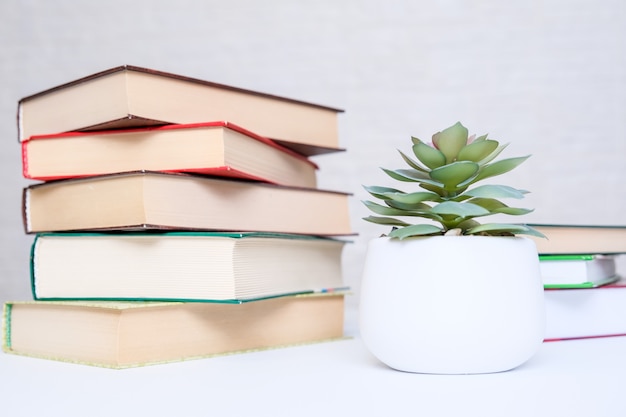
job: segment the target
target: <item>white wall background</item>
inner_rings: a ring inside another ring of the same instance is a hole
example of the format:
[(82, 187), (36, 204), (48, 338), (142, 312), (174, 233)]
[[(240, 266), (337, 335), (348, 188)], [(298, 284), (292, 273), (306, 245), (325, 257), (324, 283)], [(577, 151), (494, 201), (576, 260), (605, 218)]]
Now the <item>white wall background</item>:
[(244, 0), (118, 0), (96, 1), (1, 0), (0, 11), (0, 299), (30, 299), (28, 261), (31, 238), (23, 233), (21, 215), (21, 190), (28, 182), (22, 179), (15, 119), (17, 101), (22, 97), (70, 80), (121, 64), (133, 64), (346, 109), (340, 118), (341, 142), (348, 152), (318, 157), (322, 188), (354, 192), (351, 217), (359, 236), (345, 252), (345, 278), (357, 291), (366, 242), (384, 230), (359, 219), (369, 214), (359, 201), (367, 197), (360, 185), (389, 183), (378, 167), (402, 167), (396, 148), (410, 151), (410, 135), (425, 137), (460, 120), (473, 132), (511, 143), (504, 156), (534, 155), (508, 177), (507, 183), (533, 191), (522, 205), (537, 209), (532, 215), (511, 220), (559, 223), (625, 224), (626, 141), (626, 3), (621, 0), (531, 0), (520, 2), (449, 0), (438, 1), (350, 0), (278, 0), (266, 1)]

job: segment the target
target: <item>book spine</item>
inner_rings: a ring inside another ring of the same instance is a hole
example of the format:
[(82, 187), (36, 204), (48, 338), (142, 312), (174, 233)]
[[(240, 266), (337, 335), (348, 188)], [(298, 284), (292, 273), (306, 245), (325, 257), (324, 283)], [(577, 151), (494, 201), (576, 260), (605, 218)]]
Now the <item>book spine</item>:
[(3, 307), (2, 322), (2, 347), (4, 351), (9, 351), (11, 348), (11, 321), (12, 303), (6, 302)]
[(29, 262), (30, 283), (31, 289), (31, 293), (34, 300), (39, 300), (36, 289), (36, 281), (35, 268), (37, 260), (36, 259), (36, 249), (38, 245), (40, 239), (42, 235), (40, 234), (36, 234), (33, 242), (31, 246)]
[(575, 261), (579, 260), (584, 261), (589, 261), (594, 259), (596, 255), (569, 255), (565, 254), (561, 255), (541, 255), (540, 253), (539, 258), (540, 261), (570, 261), (574, 260)]
[(29, 174), (29, 167), (27, 149), (27, 142), (22, 142), (21, 145), (21, 150), (22, 170), (22, 174), (24, 178), (29, 179), (31, 178)]

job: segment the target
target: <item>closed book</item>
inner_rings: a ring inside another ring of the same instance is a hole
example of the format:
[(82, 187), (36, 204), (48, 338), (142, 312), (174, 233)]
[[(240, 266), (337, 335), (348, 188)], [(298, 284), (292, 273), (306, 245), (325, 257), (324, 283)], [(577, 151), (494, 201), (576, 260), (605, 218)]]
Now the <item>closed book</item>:
[(619, 277), (617, 274), (615, 256), (609, 255), (540, 255), (540, 267), (543, 283), (545, 288), (584, 288), (595, 287), (616, 281)]
[(595, 288), (571, 289), (545, 289), (546, 326), (545, 339), (549, 341), (560, 340), (626, 335), (626, 282), (623, 278), (616, 282)]
[(349, 194), (309, 188), (280, 186), (252, 181), (242, 181), (195, 175), (143, 171), (54, 181), (34, 184), (24, 189), (23, 198), (23, 214), (26, 233), (83, 230), (138, 230), (179, 229), (234, 231), (251, 231), (319, 235), (351, 235), (348, 204)]
[(555, 224), (527, 224), (543, 234), (548, 238), (539, 238), (530, 236), (536, 243), (539, 254), (617, 254), (626, 253), (626, 226), (622, 225), (589, 225)]
[(23, 175), (28, 179), (50, 180), (144, 170), (175, 172), (187, 172), (264, 181), (277, 184), (312, 188), (316, 187), (316, 165), (305, 157), (274, 142), (233, 124), (225, 122), (212, 122), (190, 125), (171, 125), (159, 127), (88, 132), (76, 132), (50, 135), (34, 136), (22, 142)]
[(274, 235), (258, 233), (193, 233), (171, 232), (167, 233), (65, 233), (36, 235), (31, 252), (31, 277), (34, 298), (42, 300), (59, 299), (156, 300), (177, 301), (210, 301), (233, 302), (295, 293), (316, 292), (343, 287), (341, 264), (342, 249), (345, 242), (341, 240), (300, 236)]
[(264, 137), (277, 140), (300, 153), (311, 155), (340, 150), (338, 146), (338, 114), (343, 111), (334, 108), (216, 83), (176, 74), (135, 66), (123, 65), (77, 79), (23, 98), (18, 102), (18, 128), (20, 141), (26, 140), (32, 136), (80, 130), (103, 130), (154, 125), (199, 123), (218, 120), (228, 121), (248, 129)]
[(124, 368), (200, 358), (340, 339), (343, 335), (344, 309), (344, 293), (334, 293), (280, 297), (237, 304), (206, 303), (105, 302), (69, 301), (65, 302), (41, 301), (8, 302), (4, 304), (3, 349), (6, 353), (113, 368)]

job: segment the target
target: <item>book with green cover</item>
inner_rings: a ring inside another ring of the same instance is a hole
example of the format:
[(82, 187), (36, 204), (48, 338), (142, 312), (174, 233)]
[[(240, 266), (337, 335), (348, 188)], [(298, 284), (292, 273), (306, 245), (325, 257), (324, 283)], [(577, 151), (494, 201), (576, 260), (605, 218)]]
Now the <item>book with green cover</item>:
[(3, 311), (3, 349), (6, 353), (117, 369), (178, 361), (340, 339), (344, 337), (344, 292), (289, 296), (237, 304), (205, 303), (48, 301), (6, 302)]
[(568, 255), (562, 255), (539, 255), (540, 267), (544, 288), (593, 288), (615, 282), (620, 278), (616, 270), (615, 255), (596, 255), (592, 254)]
[(343, 288), (341, 257), (345, 241), (336, 239), (297, 235), (259, 233), (159, 232), (129, 233), (54, 233), (37, 235), (32, 246), (30, 266), (33, 297), (37, 300), (136, 300), (236, 302), (298, 293), (321, 292)]

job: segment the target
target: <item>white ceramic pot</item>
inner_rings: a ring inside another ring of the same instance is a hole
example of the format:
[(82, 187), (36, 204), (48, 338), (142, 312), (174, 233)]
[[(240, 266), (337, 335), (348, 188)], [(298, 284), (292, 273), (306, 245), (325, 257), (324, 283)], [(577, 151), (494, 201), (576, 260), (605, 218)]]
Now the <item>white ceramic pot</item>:
[(545, 320), (544, 297), (536, 246), (532, 240), (522, 237), (457, 236), (412, 237), (404, 240), (377, 238), (370, 242), (365, 262), (360, 301), (360, 333), (365, 344), (372, 354), (391, 368), (409, 372), (449, 374), (488, 373), (509, 370), (523, 364), (536, 353), (544, 338)]

